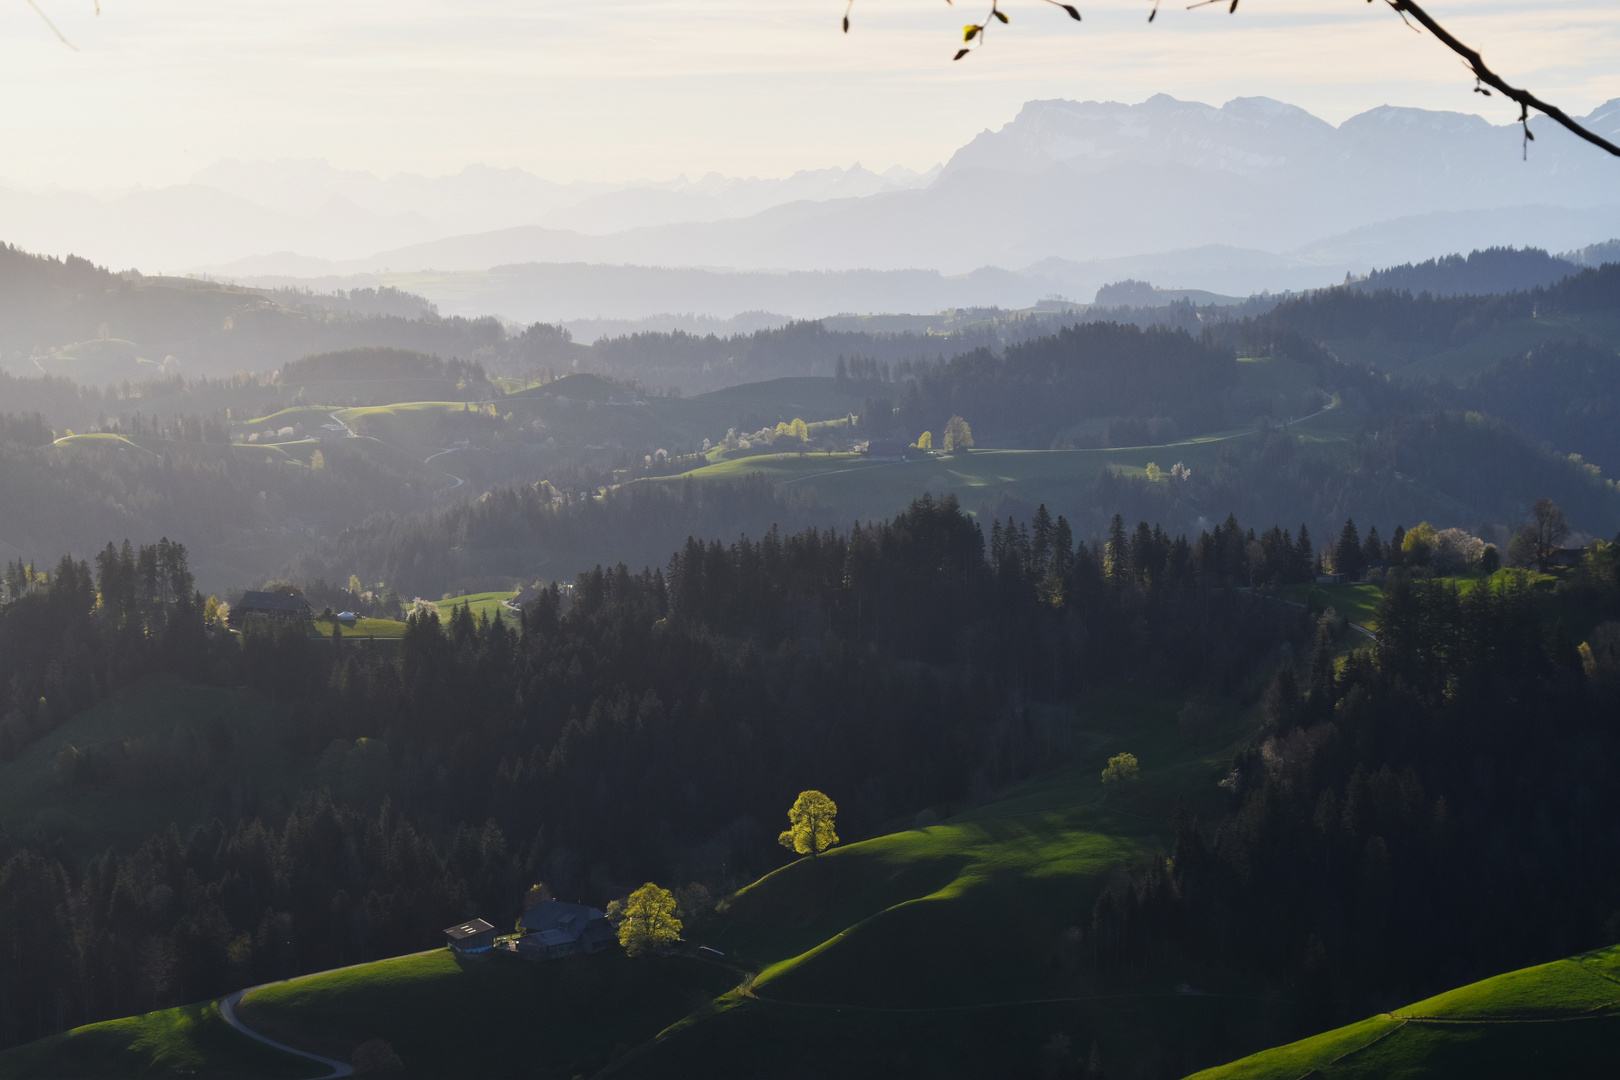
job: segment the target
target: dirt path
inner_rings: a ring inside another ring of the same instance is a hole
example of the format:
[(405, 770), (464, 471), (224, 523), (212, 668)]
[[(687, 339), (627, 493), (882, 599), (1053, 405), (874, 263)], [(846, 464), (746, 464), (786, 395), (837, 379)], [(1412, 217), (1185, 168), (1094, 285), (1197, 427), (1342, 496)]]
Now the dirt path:
[(234, 993), (220, 1000), (219, 1004), (221, 1016), (232, 1028), (257, 1041), (286, 1053), (317, 1063), (329, 1070), (317, 1080), (332, 1080), (353, 1075), (353, 1066), (340, 1061), (297, 1049), (269, 1038), (254, 1031), (241, 1022), (235, 1011), (235, 1007), (243, 995), (260, 987), (251, 987)]

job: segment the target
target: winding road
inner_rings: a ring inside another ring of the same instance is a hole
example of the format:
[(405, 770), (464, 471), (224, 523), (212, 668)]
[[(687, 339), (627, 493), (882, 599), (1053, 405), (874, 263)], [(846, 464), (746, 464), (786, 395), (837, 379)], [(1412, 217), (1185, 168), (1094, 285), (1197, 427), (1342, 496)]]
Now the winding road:
[[(452, 452), (461, 448), (457, 447), (451, 447), (437, 452), (428, 456), (424, 461), (424, 465), (430, 463), (433, 459)], [(446, 475), (451, 477), (456, 482), (452, 486), (451, 491), (461, 486), (467, 481), (462, 478), (449, 473), (441, 467), (441, 471), (444, 471)]]
[(251, 987), (236, 992), (220, 1000), (219, 1005), (221, 1016), (232, 1028), (259, 1042), (286, 1053), (317, 1063), (329, 1070), (317, 1080), (333, 1080), (354, 1075), (354, 1068), (350, 1064), (301, 1050), (271, 1039), (248, 1028), (236, 1015), (235, 1007), (243, 995), (261, 987)]

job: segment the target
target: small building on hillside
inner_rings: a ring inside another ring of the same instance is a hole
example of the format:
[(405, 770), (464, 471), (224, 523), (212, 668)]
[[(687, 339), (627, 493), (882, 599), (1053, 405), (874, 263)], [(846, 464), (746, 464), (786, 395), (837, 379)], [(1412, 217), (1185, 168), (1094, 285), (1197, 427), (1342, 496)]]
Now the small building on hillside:
[(1547, 566), (1552, 567), (1574, 568), (1580, 566), (1584, 559), (1586, 552), (1585, 548), (1558, 547), (1553, 549), (1548, 553)]
[(556, 901), (541, 901), (525, 912), (518, 924), (524, 932), (517, 942), (518, 954), (533, 960), (550, 959), (580, 953), (596, 953), (616, 941), (616, 932), (602, 910), (593, 907)]
[(249, 620), (259, 619), (271, 623), (298, 623), (306, 625), (312, 621), (312, 612), (308, 603), (301, 597), (275, 592), (248, 591), (236, 604), (230, 605), (229, 624), (232, 629), (242, 629)]
[(487, 953), (493, 948), (496, 934), (495, 927), (483, 919), (475, 919), (445, 929), (446, 943), (451, 952), (459, 956), (477, 955)]

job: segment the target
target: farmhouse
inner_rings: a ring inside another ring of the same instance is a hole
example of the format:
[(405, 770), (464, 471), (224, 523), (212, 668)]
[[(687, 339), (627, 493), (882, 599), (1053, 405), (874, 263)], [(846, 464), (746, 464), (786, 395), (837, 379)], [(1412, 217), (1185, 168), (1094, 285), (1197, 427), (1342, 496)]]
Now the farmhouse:
[(580, 953), (593, 953), (605, 948), (616, 939), (615, 931), (602, 911), (593, 907), (556, 901), (542, 901), (527, 910), (518, 923), (524, 933), (518, 940), (517, 950), (520, 955), (533, 960), (548, 959)]
[(248, 619), (260, 619), (274, 623), (309, 623), (313, 617), (309, 604), (300, 597), (274, 592), (249, 591), (245, 593), (240, 601), (231, 606), (228, 623), (234, 629), (241, 629)]
[(483, 919), (474, 919), (445, 929), (446, 943), (451, 952), (459, 956), (477, 955), (489, 952), (493, 948), (495, 936), (495, 927)]

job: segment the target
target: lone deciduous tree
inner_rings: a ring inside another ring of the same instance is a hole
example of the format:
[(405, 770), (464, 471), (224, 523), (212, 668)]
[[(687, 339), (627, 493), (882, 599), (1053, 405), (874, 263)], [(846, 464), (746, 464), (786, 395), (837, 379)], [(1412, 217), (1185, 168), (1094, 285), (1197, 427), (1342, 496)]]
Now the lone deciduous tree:
[(970, 427), (967, 421), (960, 416), (952, 416), (946, 426), (944, 433), (944, 450), (948, 452), (973, 448), (974, 442)]
[(620, 943), (632, 957), (678, 942), (683, 924), (676, 914), (677, 900), (673, 893), (649, 882), (630, 894), (619, 913), (618, 936)]
[(791, 827), (779, 835), (779, 844), (801, 855), (808, 854), (814, 857), (840, 842), (835, 830), (837, 806), (828, 796), (817, 790), (802, 791), (788, 813)]
[(1138, 780), (1140, 776), (1140, 768), (1138, 760), (1134, 754), (1126, 752), (1111, 757), (1102, 773), (1102, 781), (1105, 785), (1116, 786), (1127, 784)]

